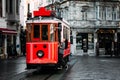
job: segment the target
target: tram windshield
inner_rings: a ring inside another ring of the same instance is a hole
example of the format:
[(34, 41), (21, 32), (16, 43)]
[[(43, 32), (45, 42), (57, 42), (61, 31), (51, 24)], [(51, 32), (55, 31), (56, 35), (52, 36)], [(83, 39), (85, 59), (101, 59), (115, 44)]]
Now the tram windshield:
[(39, 25), (34, 25), (34, 35), (33, 33), (34, 38), (40, 38), (40, 29)]
[(28, 24), (27, 27), (27, 42), (31, 42), (32, 40), (32, 42), (41, 41), (48, 41), (52, 42), (55, 41), (56, 38), (55, 37), (56, 31), (54, 31), (55, 25), (53, 24)]
[(48, 40), (48, 25), (42, 25), (42, 40)]

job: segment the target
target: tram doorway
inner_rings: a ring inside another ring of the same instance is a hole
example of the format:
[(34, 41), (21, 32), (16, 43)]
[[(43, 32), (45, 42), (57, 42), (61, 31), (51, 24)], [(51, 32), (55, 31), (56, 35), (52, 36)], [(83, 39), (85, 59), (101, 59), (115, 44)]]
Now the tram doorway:
[[(111, 29), (101, 29), (97, 31), (98, 37), (99, 49), (98, 47), (99, 51), (98, 49), (99, 52), (95, 54), (100, 55), (102, 54), (103, 55), (111, 55), (112, 56), (113, 55), (114, 45), (115, 41), (114, 43), (114, 38), (115, 30)], [(100, 52), (102, 50), (105, 52)]]

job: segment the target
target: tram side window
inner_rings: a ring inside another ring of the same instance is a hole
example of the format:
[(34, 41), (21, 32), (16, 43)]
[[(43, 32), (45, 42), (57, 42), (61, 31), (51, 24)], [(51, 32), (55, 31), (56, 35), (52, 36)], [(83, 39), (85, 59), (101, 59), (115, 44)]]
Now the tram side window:
[(61, 42), (61, 36), (62, 24), (60, 23), (58, 23), (58, 41)]
[(42, 25), (42, 40), (48, 40), (48, 25)]
[(54, 33), (53, 33), (51, 34), (50, 35), (50, 41), (54, 41)]
[(66, 40), (67, 36), (67, 32), (65, 27), (64, 25), (63, 32), (63, 38), (65, 38)]
[(54, 41), (54, 25), (52, 23), (50, 26), (50, 41)]
[(40, 26), (38, 25), (34, 25), (34, 38), (39, 38), (40, 36)]
[(26, 34), (27, 32), (26, 38), (27, 42), (31, 41), (32, 28), (32, 24), (27, 24)]
[(63, 31), (63, 37), (65, 40), (65, 49), (69, 48), (68, 47), (68, 32), (66, 26), (64, 26)]

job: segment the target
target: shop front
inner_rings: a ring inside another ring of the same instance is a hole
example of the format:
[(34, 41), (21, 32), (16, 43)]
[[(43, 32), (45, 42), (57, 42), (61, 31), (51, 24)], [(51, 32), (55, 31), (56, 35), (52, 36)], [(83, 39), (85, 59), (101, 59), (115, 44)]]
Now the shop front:
[(120, 50), (120, 34), (117, 28), (103, 28), (99, 29), (96, 33), (97, 33), (97, 41), (98, 45), (96, 47), (96, 55), (99, 56), (103, 55), (114, 56), (119, 56), (120, 55), (119, 50), (120, 52), (119, 48)]
[(2, 57), (4, 52), (4, 34), (3, 36), (2, 31), (0, 31), (0, 57)]
[(0, 30), (0, 58), (3, 59), (10, 57), (9, 56), (10, 53), (11, 55), (11, 57), (14, 52), (13, 53), (11, 48), (17, 49), (16, 48), (16, 36), (17, 32), (15, 30), (11, 30), (2, 28)]
[(94, 34), (92, 33), (82, 33), (78, 32), (76, 36), (76, 49), (78, 53), (79, 51), (82, 52), (81, 55), (89, 55), (92, 49), (93, 51), (94, 47)]
[[(73, 30), (73, 35), (72, 33), (73, 40), (73, 44), (71, 44), (71, 51), (73, 54), (74, 55), (79, 55), (84, 56), (82, 55), (95, 56), (99, 56), (103, 55), (106, 56), (104, 55), (115, 56), (119, 56), (120, 54), (119, 55), (120, 49), (120, 29), (119, 32), (117, 28), (100, 28), (98, 29), (88, 29), (84, 30), (86, 29)], [(77, 35), (74, 35), (75, 34)]]
[(80, 55), (82, 56), (85, 55), (94, 56), (95, 55), (94, 52), (95, 54), (94, 50), (95, 52), (94, 47), (94, 29), (80, 29), (78, 30), (72, 30), (73, 34), (72, 33), (73, 40), (73, 44), (71, 44), (71, 48), (72, 46), (71, 51), (73, 55)]

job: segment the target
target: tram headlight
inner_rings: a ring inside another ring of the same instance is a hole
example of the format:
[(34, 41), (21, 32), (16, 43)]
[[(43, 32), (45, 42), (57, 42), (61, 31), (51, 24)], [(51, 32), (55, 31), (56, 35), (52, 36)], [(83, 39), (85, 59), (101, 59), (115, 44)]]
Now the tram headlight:
[(44, 56), (44, 52), (40, 50), (37, 52), (37, 56), (40, 58)]

